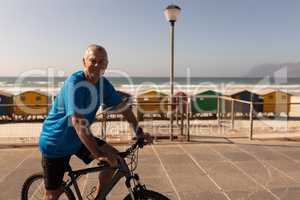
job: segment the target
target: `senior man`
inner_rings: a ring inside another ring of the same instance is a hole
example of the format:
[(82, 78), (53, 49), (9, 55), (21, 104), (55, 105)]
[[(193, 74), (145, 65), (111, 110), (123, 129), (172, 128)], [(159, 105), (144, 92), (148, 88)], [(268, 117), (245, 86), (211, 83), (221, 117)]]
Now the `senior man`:
[[(62, 192), (61, 188), (62, 180), (71, 156), (75, 155), (81, 159), (87, 164), (94, 159), (103, 160), (107, 162), (114, 168), (117, 164), (124, 161), (117, 155), (118, 151), (113, 147), (105, 142), (93, 136), (90, 131), (89, 127), (94, 120), (97, 111), (100, 105), (104, 104), (109, 107), (115, 106), (118, 109), (123, 109), (122, 113), (135, 131), (138, 138), (143, 140), (145, 136), (142, 129), (138, 125), (136, 118), (130, 109), (126, 108), (126, 103), (122, 102), (121, 98), (112, 85), (103, 75), (108, 65), (108, 58), (106, 50), (102, 47), (98, 45), (92, 44), (86, 48), (83, 60), (83, 70), (74, 73), (65, 80), (64, 84), (54, 102), (48, 116), (44, 122), (40, 137), (39, 144), (40, 150), (42, 154), (42, 165), (44, 173), (44, 180), (46, 192), (43, 200), (56, 200)], [(99, 182), (97, 186), (97, 197), (102, 189), (104, 184), (111, 180), (114, 171), (108, 171), (99, 174)]]

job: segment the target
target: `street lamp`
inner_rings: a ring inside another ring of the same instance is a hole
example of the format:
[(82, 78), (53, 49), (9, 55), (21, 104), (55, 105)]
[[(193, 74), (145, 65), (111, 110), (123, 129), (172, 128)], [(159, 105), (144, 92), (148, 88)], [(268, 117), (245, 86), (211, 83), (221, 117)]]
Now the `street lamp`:
[(171, 57), (170, 76), (170, 100), (171, 108), (170, 127), (170, 132), (171, 138), (169, 139), (173, 140), (173, 111), (172, 107), (173, 105), (174, 87), (174, 29), (177, 18), (180, 14), (181, 9), (179, 6), (175, 5), (170, 5), (165, 8), (164, 13), (167, 20), (168, 21), (170, 22), (171, 28), (170, 33), (171, 31)]

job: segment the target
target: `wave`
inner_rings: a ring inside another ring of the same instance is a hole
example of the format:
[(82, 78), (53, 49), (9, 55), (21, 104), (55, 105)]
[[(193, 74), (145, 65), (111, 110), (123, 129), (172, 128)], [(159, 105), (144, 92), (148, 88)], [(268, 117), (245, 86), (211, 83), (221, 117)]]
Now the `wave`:
[[(300, 94), (300, 84), (290, 85), (273, 85), (239, 84), (211, 84), (207, 85), (203, 84), (195, 85), (197, 84), (183, 85), (178, 84), (174, 86), (174, 92), (182, 91), (188, 94), (195, 94), (207, 90), (212, 90), (220, 92), (224, 94), (231, 93), (235, 91), (247, 90), (258, 93), (264, 90), (280, 90), (291, 93), (296, 95)], [(55, 95), (60, 91), (61, 86), (50, 86), (52, 87), (44, 86), (27, 86), (7, 85), (3, 86), (0, 82), (0, 89), (13, 94), (18, 94), (22, 92), (35, 90), (51, 95)], [(131, 85), (127, 84), (123, 84), (118, 86), (115, 86), (117, 90), (120, 90), (134, 95), (142, 91), (149, 90), (153, 89), (161, 92), (168, 93), (170, 92), (170, 85), (160, 85), (138, 84)]]

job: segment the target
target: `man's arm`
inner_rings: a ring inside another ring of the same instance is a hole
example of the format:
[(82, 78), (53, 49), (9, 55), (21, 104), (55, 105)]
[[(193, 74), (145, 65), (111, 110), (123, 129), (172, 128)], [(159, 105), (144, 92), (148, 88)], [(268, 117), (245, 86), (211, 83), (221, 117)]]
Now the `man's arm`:
[(91, 153), (93, 157), (93, 158), (104, 157), (105, 155), (100, 151), (96, 142), (91, 133), (90, 133), (88, 121), (81, 115), (77, 114), (75, 114), (71, 116), (71, 118), (72, 124), (76, 131), (79, 137), (82, 142)]
[(139, 146), (142, 148), (145, 144), (151, 144), (153, 141), (153, 137), (148, 133), (144, 133), (143, 129), (138, 125), (138, 122), (134, 114), (130, 108), (128, 106), (122, 113), (125, 118), (130, 124), (134, 131), (138, 140), (141, 142)]
[(153, 139), (149, 133), (144, 133), (143, 129), (139, 126), (138, 122), (132, 110), (128, 105), (128, 103), (126, 106), (126, 102), (124, 102), (117, 106), (118, 109), (121, 109), (121, 112), (126, 120), (127, 120), (133, 129), (135, 133), (138, 140), (141, 140), (142, 143), (152, 143), (153, 141)]
[(83, 116), (76, 114), (71, 117), (71, 118), (73, 126), (75, 129), (80, 139), (87, 149), (90, 151), (93, 158), (106, 161), (113, 167), (117, 166), (118, 162), (121, 163), (123, 162), (122, 158), (118, 155), (118, 151), (109, 145), (105, 144), (100, 147), (97, 144), (95, 140), (90, 131), (88, 122)]
[(138, 126), (138, 122), (134, 114), (131, 109), (127, 108), (128, 109), (125, 109), (122, 113), (124, 117), (128, 122), (131, 126), (135, 132), (137, 134), (138, 134), (138, 130), (140, 127)]
[[(139, 127), (138, 124), (138, 122), (134, 114), (130, 108), (128, 101), (123, 101), (123, 102), (114, 107), (112, 107), (111, 107), (103, 111), (109, 114), (110, 113), (121, 113), (129, 124), (130, 124), (131, 128), (136, 132)], [(113, 108), (113, 110), (111, 109)]]
[(130, 108), (130, 107), (127, 101), (123, 101), (121, 104), (117, 105), (114, 109), (114, 111), (121, 113), (129, 124), (130, 124), (131, 128), (135, 131), (136, 134), (139, 128), (138, 123), (138, 122), (134, 114)]

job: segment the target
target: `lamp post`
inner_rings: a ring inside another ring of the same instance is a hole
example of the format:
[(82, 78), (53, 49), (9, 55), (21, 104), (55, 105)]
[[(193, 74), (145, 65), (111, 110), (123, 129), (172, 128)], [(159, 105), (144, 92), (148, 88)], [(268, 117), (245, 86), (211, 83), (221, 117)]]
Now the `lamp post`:
[(170, 5), (165, 8), (164, 13), (167, 20), (168, 21), (170, 22), (171, 30), (170, 28), (171, 42), (171, 56), (170, 75), (170, 100), (171, 108), (170, 127), (170, 139), (173, 140), (173, 111), (172, 107), (173, 105), (174, 87), (174, 29), (177, 18), (180, 14), (181, 9), (179, 6), (175, 5)]

